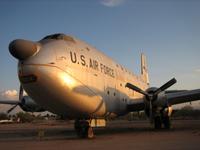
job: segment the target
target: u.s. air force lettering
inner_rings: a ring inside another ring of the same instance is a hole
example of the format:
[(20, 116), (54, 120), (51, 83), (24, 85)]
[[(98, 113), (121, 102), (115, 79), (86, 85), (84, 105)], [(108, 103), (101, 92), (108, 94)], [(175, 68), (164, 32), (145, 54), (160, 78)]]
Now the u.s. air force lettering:
[(104, 73), (104, 74), (114, 78), (115, 77), (114, 73), (114, 69), (113, 69), (110, 67), (109, 67), (102, 63), (100, 63), (96, 60), (91, 58), (85, 59), (87, 58), (83, 55), (80, 55), (78, 58), (78, 55), (74, 52), (70, 51), (70, 58), (72, 63), (81, 64), (82, 66), (90, 68), (94, 70), (99, 71), (102, 73)]

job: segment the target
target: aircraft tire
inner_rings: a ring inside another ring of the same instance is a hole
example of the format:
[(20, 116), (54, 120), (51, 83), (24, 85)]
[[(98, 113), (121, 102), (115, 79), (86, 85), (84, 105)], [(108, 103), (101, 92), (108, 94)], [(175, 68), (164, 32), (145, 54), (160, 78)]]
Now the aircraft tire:
[(76, 120), (75, 122), (75, 126), (74, 124), (76, 132), (79, 137), (84, 138), (89, 138), (90, 139), (94, 137), (94, 135), (92, 127), (90, 126), (88, 121), (86, 120)]
[(170, 117), (169, 116), (165, 116), (164, 118), (163, 116), (163, 124), (165, 129), (170, 129), (171, 127)]
[(156, 116), (154, 119), (154, 128), (157, 129), (161, 129), (162, 125), (161, 117), (160, 116)]

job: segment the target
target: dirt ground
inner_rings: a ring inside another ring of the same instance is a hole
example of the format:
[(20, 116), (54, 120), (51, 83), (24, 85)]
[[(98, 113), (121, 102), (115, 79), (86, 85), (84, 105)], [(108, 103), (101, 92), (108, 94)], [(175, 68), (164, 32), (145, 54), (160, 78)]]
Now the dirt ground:
[(73, 129), (73, 122), (55, 122), (41, 123), (19, 124), (0, 124), (0, 150), (31, 150), (35, 149), (42, 150), (78, 150), (76, 149), (85, 150), (93, 150), (91, 149), (100, 150), (127, 150), (131, 149), (140, 150), (186, 150), (200, 150), (200, 120), (177, 120), (172, 122), (173, 128), (169, 131), (164, 130), (156, 131), (152, 128), (148, 121), (112, 121), (108, 122), (106, 128), (101, 128), (95, 129), (95, 138), (90, 140), (86, 139), (81, 139), (77, 137), (75, 132)]

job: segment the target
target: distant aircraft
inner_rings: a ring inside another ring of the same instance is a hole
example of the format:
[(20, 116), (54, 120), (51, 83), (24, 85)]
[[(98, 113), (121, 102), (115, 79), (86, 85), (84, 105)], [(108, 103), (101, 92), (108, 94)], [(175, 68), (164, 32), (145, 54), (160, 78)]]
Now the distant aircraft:
[[(75, 120), (74, 126), (77, 133), (80, 137), (92, 138), (94, 136), (93, 127), (100, 127), (106, 125), (106, 119), (112, 117), (117, 117), (131, 112), (144, 110), (146, 114), (157, 129), (163, 128), (170, 129), (170, 118), (172, 110), (172, 105), (200, 99), (200, 89), (184, 91), (165, 91), (171, 86), (176, 83), (176, 79), (174, 78), (158, 88), (149, 87), (149, 81), (146, 58), (142, 53), (141, 58), (141, 75), (137, 76), (132, 73), (127, 69), (114, 61), (93, 47), (80, 40), (73, 37), (62, 34), (54, 34), (48, 36), (37, 42), (35, 42), (19, 39), (12, 41), (9, 46), (9, 50), (12, 55), (19, 60), (18, 67), (18, 76), (21, 83), (19, 97), (19, 101), (1, 101), (2, 104), (10, 104), (14, 105), (8, 112), (12, 111), (18, 104), (24, 111), (39, 112), (46, 110), (59, 115)], [(29, 96), (23, 96), (23, 89), (27, 92)]]

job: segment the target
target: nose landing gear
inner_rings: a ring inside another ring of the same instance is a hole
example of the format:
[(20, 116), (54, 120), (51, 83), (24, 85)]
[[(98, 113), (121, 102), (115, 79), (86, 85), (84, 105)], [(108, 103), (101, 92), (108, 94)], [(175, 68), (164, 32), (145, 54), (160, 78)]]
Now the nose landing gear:
[(76, 120), (74, 126), (76, 132), (79, 137), (83, 138), (87, 138), (91, 139), (94, 138), (94, 134), (93, 129), (90, 124), (90, 121), (88, 120)]

